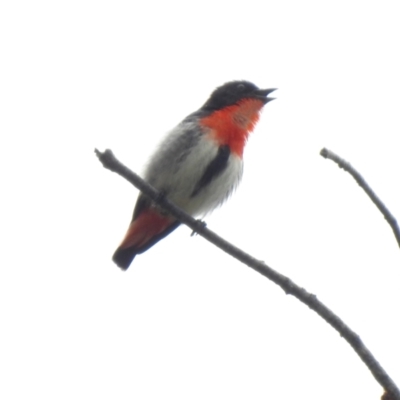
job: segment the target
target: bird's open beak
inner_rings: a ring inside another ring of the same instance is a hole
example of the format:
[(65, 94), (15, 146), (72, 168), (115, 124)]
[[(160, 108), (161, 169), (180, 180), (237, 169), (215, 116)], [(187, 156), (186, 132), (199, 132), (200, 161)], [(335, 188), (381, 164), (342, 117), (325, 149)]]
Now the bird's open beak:
[(276, 98), (271, 98), (267, 97), (268, 95), (278, 89), (274, 88), (271, 88), (273, 89), (258, 89), (254, 91), (255, 98), (256, 98), (264, 102), (264, 104), (265, 104), (275, 99)]

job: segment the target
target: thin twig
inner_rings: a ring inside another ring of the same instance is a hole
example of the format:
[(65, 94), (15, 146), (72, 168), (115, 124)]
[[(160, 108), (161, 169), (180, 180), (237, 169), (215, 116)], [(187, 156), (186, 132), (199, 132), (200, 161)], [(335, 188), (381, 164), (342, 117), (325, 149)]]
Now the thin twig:
[(391, 394), (394, 400), (400, 400), (400, 392), (397, 386), (362, 342), (359, 336), (353, 331), (337, 316), (333, 312), (317, 299), (317, 297), (294, 283), (292, 280), (269, 267), (265, 263), (254, 258), (240, 249), (234, 246), (207, 228), (204, 223), (191, 217), (172, 203), (170, 202), (155, 189), (144, 181), (136, 174), (131, 171), (116, 159), (110, 149), (102, 153), (96, 149), (95, 152), (104, 167), (118, 174), (123, 177), (176, 218), (219, 248), (274, 282), (284, 290), (286, 294), (292, 295), (311, 308), (335, 329), (339, 332), (342, 337), (348, 342), (367, 366), (375, 378), (387, 392)]
[(331, 151), (325, 148), (320, 151), (320, 155), (325, 158), (329, 159), (336, 163), (342, 169), (350, 174), (356, 181), (359, 185), (366, 193), (371, 200), (381, 212), (391, 228), (397, 241), (399, 248), (400, 246), (400, 232), (399, 227), (395, 218), (388, 209), (385, 205), (378, 197), (362, 176), (351, 164), (340, 157)]

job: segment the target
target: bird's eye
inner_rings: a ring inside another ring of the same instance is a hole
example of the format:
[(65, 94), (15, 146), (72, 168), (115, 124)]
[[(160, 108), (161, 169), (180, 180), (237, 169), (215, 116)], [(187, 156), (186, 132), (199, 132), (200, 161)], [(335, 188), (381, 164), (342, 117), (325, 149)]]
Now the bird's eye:
[(240, 91), (244, 91), (245, 87), (245, 85), (241, 83), (237, 85), (237, 89)]

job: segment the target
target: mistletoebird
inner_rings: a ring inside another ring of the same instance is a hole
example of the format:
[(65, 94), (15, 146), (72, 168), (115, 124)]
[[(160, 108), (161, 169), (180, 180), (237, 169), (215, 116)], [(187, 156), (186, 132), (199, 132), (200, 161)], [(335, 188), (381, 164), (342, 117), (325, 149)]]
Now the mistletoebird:
[[(274, 99), (267, 96), (277, 89), (260, 89), (249, 81), (233, 81), (216, 88), (202, 107), (197, 111), (189, 115), (171, 131), (166, 136), (150, 159), (144, 175), (146, 181), (164, 194), (167, 198), (192, 216), (204, 215), (223, 203), (238, 185), (242, 176), (243, 168), (243, 150), (249, 135), (254, 129), (264, 105)], [(178, 227), (181, 223), (159, 207), (144, 195), (140, 194), (133, 212), (133, 216), (126, 235), (113, 256), (113, 260), (123, 271), (128, 268), (136, 255), (144, 252)]]

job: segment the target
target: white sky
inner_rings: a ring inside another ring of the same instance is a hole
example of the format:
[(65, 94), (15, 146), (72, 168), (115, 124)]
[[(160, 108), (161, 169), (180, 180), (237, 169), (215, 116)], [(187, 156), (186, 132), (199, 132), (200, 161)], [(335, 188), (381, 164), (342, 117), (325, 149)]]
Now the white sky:
[(400, 252), (388, 225), (350, 176), (319, 156), (321, 147), (328, 147), (356, 166), (394, 214), (400, 219), (399, 150), (400, 118), (400, 9), (396, 1), (314, 1), (135, 1), (3, 1), (0, 6), (0, 108), (2, 205), (1, 209), (0, 302), (0, 399), (270, 399), (379, 400), (382, 390), (349, 346), (318, 316), (263, 277), (224, 254), (183, 227), (136, 260), (125, 274), (111, 262), (111, 255), (125, 233), (138, 192), (125, 181), (101, 167), (92, 150), (109, 148), (133, 170), (139, 172), (163, 134), (202, 105), (214, 88), (232, 79), (247, 79), (262, 87), (277, 87), (276, 100), (268, 105), (246, 149), (244, 182), (229, 202), (206, 219), (207, 226), (313, 292), (357, 332), (389, 373), (400, 385)]

